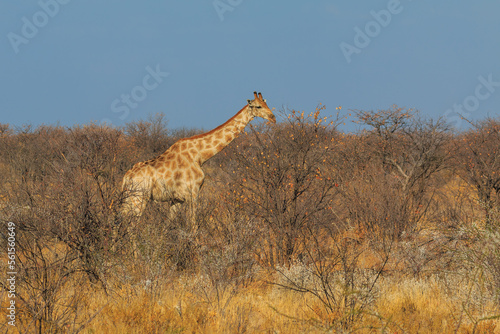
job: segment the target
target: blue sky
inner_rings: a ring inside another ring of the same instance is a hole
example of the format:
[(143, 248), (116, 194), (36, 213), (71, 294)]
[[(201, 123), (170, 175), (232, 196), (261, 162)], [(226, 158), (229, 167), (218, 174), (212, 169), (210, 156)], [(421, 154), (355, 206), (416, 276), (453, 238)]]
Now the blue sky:
[(457, 110), (472, 120), (500, 114), (500, 2), (493, 0), (476, 2), (461, 0), (305, 1), (220, 0), (165, 1), (93, 0), (26, 0), (0, 2), (0, 122), (18, 126), (26, 123), (70, 125), (104, 121), (117, 126), (163, 111), (171, 128), (181, 127), (210, 129), (224, 122), (244, 106), (254, 90), (261, 91), (271, 107), (312, 111), (319, 102), (327, 106), (326, 113), (336, 113), (335, 108), (372, 110), (388, 108), (394, 104), (419, 110), (427, 117), (445, 117), (457, 128), (466, 126), (457, 116)]

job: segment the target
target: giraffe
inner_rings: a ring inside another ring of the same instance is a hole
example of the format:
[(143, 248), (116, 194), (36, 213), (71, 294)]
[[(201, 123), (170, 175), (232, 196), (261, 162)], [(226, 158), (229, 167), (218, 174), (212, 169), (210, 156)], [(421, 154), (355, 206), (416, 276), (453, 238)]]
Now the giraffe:
[(179, 205), (186, 202), (190, 204), (191, 214), (193, 214), (194, 203), (204, 182), (204, 173), (201, 167), (209, 159), (215, 155), (232, 142), (244, 129), (249, 122), (255, 117), (261, 117), (275, 124), (277, 120), (260, 93), (254, 92), (254, 99), (248, 102), (243, 108), (225, 123), (206, 133), (179, 140), (167, 149), (164, 153), (153, 159), (137, 163), (124, 175), (122, 189), (129, 192), (122, 207), (122, 212), (140, 216), (145, 208), (147, 201), (152, 200), (167, 202), (171, 205), (171, 211), (175, 212)]

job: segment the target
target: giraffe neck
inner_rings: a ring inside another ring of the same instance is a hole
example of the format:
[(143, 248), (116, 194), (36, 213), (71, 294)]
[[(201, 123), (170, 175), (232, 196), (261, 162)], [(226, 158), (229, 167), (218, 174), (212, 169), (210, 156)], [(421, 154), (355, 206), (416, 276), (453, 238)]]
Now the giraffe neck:
[(237, 137), (241, 134), (246, 126), (255, 117), (249, 114), (248, 104), (239, 111), (239, 112), (226, 122), (218, 127), (204, 134), (188, 138), (188, 140), (192, 140), (199, 151), (199, 156), (198, 160), (201, 165), (228, 145)]

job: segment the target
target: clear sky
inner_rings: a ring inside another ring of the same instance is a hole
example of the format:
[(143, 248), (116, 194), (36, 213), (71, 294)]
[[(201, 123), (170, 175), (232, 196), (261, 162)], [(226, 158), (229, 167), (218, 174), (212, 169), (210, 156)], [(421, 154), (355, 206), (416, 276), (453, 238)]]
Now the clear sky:
[(165, 113), (170, 127), (192, 127), (210, 129), (224, 122), (244, 106), (254, 90), (261, 91), (271, 107), (313, 111), (319, 102), (327, 106), (327, 112), (336, 113), (335, 108), (372, 110), (389, 108), (392, 104), (420, 110), (423, 115), (435, 118), (444, 116), (457, 127), (463, 127), (455, 112), (461, 112), (470, 119), (499, 116), (500, 107), (500, 0), (471, 1), (461, 0), (393, 0), (335, 1), (194, 0), (188, 1), (73, 0), (7, 1), (0, 2), (0, 122), (18, 126), (27, 123), (72, 125), (104, 120), (116, 126), (159, 112)]

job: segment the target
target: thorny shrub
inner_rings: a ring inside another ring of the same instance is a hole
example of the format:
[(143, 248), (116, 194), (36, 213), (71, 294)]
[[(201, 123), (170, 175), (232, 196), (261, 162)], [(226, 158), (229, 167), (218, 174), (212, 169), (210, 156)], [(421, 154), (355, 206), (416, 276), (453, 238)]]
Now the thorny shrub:
[(485, 214), (486, 223), (491, 227), (496, 221), (492, 218), (498, 210), (500, 198), (500, 120), (487, 118), (489, 119), (474, 123), (472, 129), (464, 133), (458, 135), (455, 144), (456, 145), (454, 158), (456, 162), (457, 174), (466, 182), (475, 188), (480, 202)]
[[(475, 312), (489, 313), (486, 302), (499, 303), (498, 213), (499, 209), (498, 150), (500, 146), (498, 120), (489, 119), (460, 134), (451, 133), (443, 122), (422, 119), (413, 111), (395, 106), (383, 111), (355, 111), (358, 122), (367, 128), (357, 133), (342, 133), (337, 129), (342, 118), (325, 119), (323, 105), (309, 114), (292, 110), (281, 112), (281, 122), (273, 126), (255, 125), (204, 166), (207, 176), (199, 201), (193, 230), (183, 209), (172, 218), (163, 203), (151, 203), (140, 218), (122, 217), (117, 213), (124, 195), (121, 191), (121, 177), (136, 162), (151, 158), (165, 150), (179, 137), (197, 134), (196, 130), (169, 131), (161, 114), (117, 129), (93, 124), (68, 128), (57, 126), (26, 126), (15, 129), (0, 123), (0, 220), (15, 222), (18, 234), (19, 318), (23, 330), (43, 332), (81, 331), (99, 315), (100, 310), (88, 310), (89, 301), (79, 287), (85, 285), (112, 295), (121, 284), (141, 285), (153, 291), (167, 277), (174, 279), (192, 273), (205, 280), (191, 282), (191, 292), (216, 312), (224, 314), (233, 297), (258, 278), (257, 272), (263, 268), (278, 276), (274, 282), (286, 289), (313, 296), (323, 306), (323, 310), (314, 309), (318, 322), (325, 329), (348, 330), (374, 313), (381, 279), (393, 275), (423, 275), (423, 268), (433, 263), (435, 275), (447, 276), (450, 271), (470, 285), (470, 293), (460, 298), (463, 308), (456, 329), (467, 317), (476, 324), (488, 317), (471, 316)], [(447, 265), (439, 266), (439, 257), (446, 257)], [(476, 302), (474, 291), (480, 291), (481, 303)], [(6, 234), (2, 232), (1, 247), (6, 246)]]
[(299, 236), (303, 229), (318, 221), (319, 216), (327, 214), (332, 208), (339, 184), (332, 166), (335, 148), (338, 144), (337, 123), (321, 117), (320, 113), (323, 107), (318, 107), (316, 111), (308, 115), (294, 111), (287, 113), (281, 112), (282, 122), (273, 127), (252, 127), (250, 133), (244, 136), (238, 143), (225, 153), (234, 162), (227, 170), (231, 179), (229, 185), (232, 198), (248, 217), (257, 219), (265, 226), (266, 246), (260, 255), (261, 261), (273, 267), (277, 264), (290, 263), (303, 246)]

